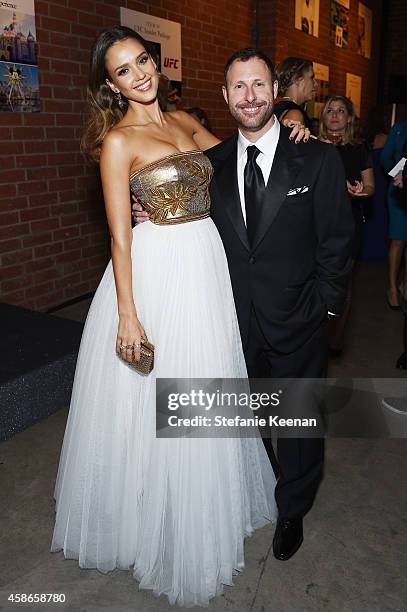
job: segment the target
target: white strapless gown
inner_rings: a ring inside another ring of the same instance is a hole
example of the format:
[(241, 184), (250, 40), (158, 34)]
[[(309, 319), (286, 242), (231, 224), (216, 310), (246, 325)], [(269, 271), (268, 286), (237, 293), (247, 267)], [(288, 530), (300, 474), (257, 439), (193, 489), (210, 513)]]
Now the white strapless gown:
[(244, 568), (244, 537), (275, 518), (274, 475), (261, 438), (195, 439), (156, 439), (155, 434), (155, 377), (247, 377), (227, 264), (222, 242), (211, 218), (165, 227), (146, 222), (134, 228), (132, 249), (134, 294), (139, 317), (149, 339), (156, 347), (155, 368), (149, 376), (143, 377), (127, 366), (115, 353), (118, 318), (112, 263), (108, 265), (90, 308), (81, 342), (68, 420), (55, 490), (56, 520), (51, 551), (63, 550), (65, 557), (78, 559), (80, 567), (109, 571), (115, 568), (132, 569), (141, 589), (151, 589), (155, 595), (165, 594), (171, 603), (187, 606), (207, 605), (210, 598), (222, 592), (223, 584), (232, 585), (232, 576)]

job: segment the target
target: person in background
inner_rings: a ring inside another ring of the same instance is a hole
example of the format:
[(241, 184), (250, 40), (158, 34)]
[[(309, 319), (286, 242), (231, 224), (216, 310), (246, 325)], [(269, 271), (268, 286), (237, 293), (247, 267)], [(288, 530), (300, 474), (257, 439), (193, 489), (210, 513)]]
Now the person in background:
[(311, 134), (317, 138), (319, 137), (319, 131), (320, 121), (318, 117), (315, 117), (311, 119)]
[[(403, 352), (398, 359), (396, 365), (397, 368), (407, 370), (407, 301), (404, 296), (404, 291), (400, 291), (400, 305), (404, 316), (403, 333)], [(407, 163), (402, 170), (393, 180), (393, 184), (397, 192), (400, 204), (404, 203), (407, 207)], [(402, 153), (402, 157), (407, 157), (407, 140), (406, 140), (403, 147)], [(404, 398), (404, 410), (407, 410), (407, 405), (406, 398)]]
[(193, 107), (185, 109), (184, 109), (187, 113), (191, 115), (197, 119), (205, 129), (212, 133), (212, 131), (209, 119), (206, 112), (202, 109), (199, 107)]
[(279, 83), (279, 97), (275, 106), (275, 113), (280, 122), (284, 119), (291, 119), (296, 121), (300, 121), (312, 132), (312, 123), (306, 112), (305, 107), (306, 102), (314, 99), (317, 91), (317, 83), (313, 68), (313, 63), (309, 60), (298, 57), (288, 57), (278, 64), (276, 68), (276, 77)]
[(382, 150), (386, 142), (389, 130), (386, 124), (385, 110), (383, 105), (378, 105), (369, 110), (363, 131), (363, 135), (365, 140), (372, 150)]
[[(375, 187), (371, 155), (365, 144), (357, 142), (354, 135), (354, 127), (355, 113), (353, 103), (347, 98), (343, 96), (332, 96), (327, 101), (321, 113), (320, 128), (320, 140), (333, 143), (336, 147), (341, 157), (345, 170), (347, 189), (352, 205), (352, 209), (355, 225), (355, 231), (352, 249), (352, 258), (354, 262), (359, 258), (362, 242), (362, 230), (364, 219), (362, 204), (363, 199), (373, 196)], [(341, 316), (330, 321), (330, 347), (332, 355), (341, 353), (344, 347), (345, 328), (351, 302), (351, 287), (352, 279), (350, 275), (348, 283), (348, 290), (345, 310)]]
[(389, 118), (386, 113), (384, 105), (378, 105), (369, 110), (362, 133), (363, 138), (371, 152), (373, 165), (373, 169), (375, 184), (375, 192), (370, 204), (366, 213), (367, 222), (363, 227), (363, 241), (361, 259), (369, 261), (386, 261), (388, 253), (388, 228), (387, 212), (385, 207), (387, 184), (387, 180), (383, 169), (380, 162), (381, 154), (386, 141), (389, 128)]
[[(396, 187), (392, 181), (388, 186), (387, 203), (389, 219), (389, 228), (388, 232), (390, 241), (388, 256), (388, 273), (389, 287), (387, 293), (387, 297), (388, 305), (393, 309), (400, 309), (400, 304), (398, 290), (398, 284), (401, 260), (407, 239), (407, 206), (403, 205), (399, 197)], [(401, 158), (404, 144), (407, 138), (407, 120), (394, 125), (391, 129), (381, 155), (381, 164), (387, 172), (391, 170)], [(403, 298), (407, 300), (407, 255), (405, 255), (405, 264), (404, 281), (402, 282)]]

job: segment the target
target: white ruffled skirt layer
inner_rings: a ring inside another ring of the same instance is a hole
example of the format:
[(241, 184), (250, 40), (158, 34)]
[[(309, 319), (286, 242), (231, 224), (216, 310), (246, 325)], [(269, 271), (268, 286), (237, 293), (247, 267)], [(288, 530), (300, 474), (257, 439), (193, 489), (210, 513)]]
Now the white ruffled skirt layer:
[(140, 320), (150, 340), (156, 347), (155, 369), (148, 377), (141, 376), (122, 362), (115, 352), (118, 317), (112, 265), (108, 265), (89, 311), (79, 353), (69, 415), (55, 488), (56, 520), (51, 551), (63, 550), (65, 557), (78, 559), (80, 567), (107, 570), (132, 568), (141, 588), (167, 595), (170, 602), (186, 606), (207, 605), (210, 598), (222, 592), (222, 584), (232, 585), (232, 575), (244, 567), (244, 537), (275, 518), (274, 475), (260, 438), (196, 439), (156, 439), (155, 434), (155, 377), (246, 377), (246, 372), (226, 260), (219, 234), (210, 218), (180, 225), (160, 226), (147, 222), (134, 228), (132, 250), (134, 295)]

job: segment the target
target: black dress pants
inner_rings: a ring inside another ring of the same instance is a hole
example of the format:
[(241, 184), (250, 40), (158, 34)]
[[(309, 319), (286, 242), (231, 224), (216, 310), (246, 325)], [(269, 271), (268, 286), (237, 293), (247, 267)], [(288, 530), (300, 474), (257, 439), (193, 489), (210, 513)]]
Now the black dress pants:
[[(280, 518), (288, 519), (298, 516), (304, 516), (312, 506), (323, 472), (324, 450), (324, 438), (287, 438), (279, 437), (277, 441), (277, 459), (273, 448), (271, 438), (263, 438), (268, 455), (278, 479), (275, 492), (275, 496)], [(322, 325), (301, 348), (290, 354), (282, 354), (275, 351), (265, 338), (259, 324), (254, 309), (251, 316), (248, 344), (244, 351), (249, 378), (326, 378), (328, 355), (326, 325)]]

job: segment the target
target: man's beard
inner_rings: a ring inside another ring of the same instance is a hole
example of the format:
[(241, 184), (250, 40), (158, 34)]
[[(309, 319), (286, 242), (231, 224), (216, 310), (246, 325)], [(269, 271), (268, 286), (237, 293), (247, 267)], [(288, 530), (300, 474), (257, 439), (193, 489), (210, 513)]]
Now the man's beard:
[[(255, 132), (261, 130), (268, 122), (273, 115), (274, 109), (274, 104), (272, 103), (263, 103), (261, 107), (264, 111), (258, 113), (253, 117), (245, 115), (242, 111), (242, 107), (229, 107), (230, 113), (236, 121), (239, 127), (243, 128), (247, 131), (251, 131)], [(257, 105), (259, 103), (257, 102), (253, 104), (245, 104), (243, 108), (250, 108)]]

